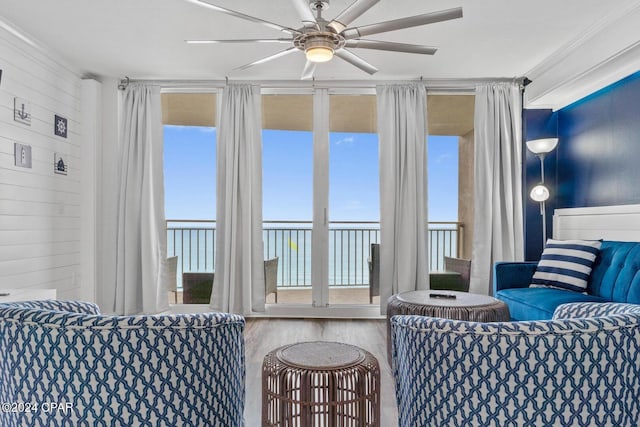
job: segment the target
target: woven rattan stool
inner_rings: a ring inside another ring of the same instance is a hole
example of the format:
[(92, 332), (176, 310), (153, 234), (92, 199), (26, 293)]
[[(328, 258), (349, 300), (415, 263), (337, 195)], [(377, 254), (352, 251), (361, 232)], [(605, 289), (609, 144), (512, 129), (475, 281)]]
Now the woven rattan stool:
[(380, 371), (377, 359), (367, 351), (351, 345), (333, 342), (304, 342), (278, 348), (265, 356), (263, 364), (262, 379), (262, 426), (311, 427), (351, 427), (380, 426)]

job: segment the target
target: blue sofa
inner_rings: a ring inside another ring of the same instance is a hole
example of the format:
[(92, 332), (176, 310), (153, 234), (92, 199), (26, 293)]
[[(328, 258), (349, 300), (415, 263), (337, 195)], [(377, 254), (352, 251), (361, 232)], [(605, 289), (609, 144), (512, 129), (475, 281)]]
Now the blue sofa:
[(517, 321), (551, 319), (556, 308), (561, 304), (577, 302), (614, 302), (640, 304), (640, 242), (631, 242), (609, 241), (605, 240), (594, 263), (586, 294), (551, 288), (530, 288), (529, 284), (537, 266), (537, 262), (499, 262), (494, 265), (494, 296), (503, 301), (509, 306), (511, 318)]

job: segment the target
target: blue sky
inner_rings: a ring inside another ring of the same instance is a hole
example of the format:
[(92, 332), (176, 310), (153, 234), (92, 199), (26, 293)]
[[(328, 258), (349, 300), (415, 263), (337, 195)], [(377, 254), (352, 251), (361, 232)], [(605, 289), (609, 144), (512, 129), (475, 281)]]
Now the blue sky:
[[(164, 140), (165, 204), (166, 219), (215, 219), (215, 173), (216, 155), (215, 150), (216, 132), (214, 128), (178, 126), (165, 126)], [(264, 130), (263, 135), (263, 216), (265, 220), (310, 220), (312, 209), (312, 136), (310, 132)], [(330, 133), (330, 220), (379, 220), (379, 192), (377, 134)], [(457, 137), (429, 136), (429, 221), (457, 221), (458, 158)]]

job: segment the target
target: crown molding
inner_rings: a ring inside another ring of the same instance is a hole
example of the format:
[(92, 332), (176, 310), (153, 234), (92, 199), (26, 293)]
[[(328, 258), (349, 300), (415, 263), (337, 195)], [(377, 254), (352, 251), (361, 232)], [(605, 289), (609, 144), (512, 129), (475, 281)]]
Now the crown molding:
[(78, 78), (82, 78), (82, 74), (81, 70), (64, 59), (52, 48), (48, 44), (37, 39), (27, 32), (0, 15), (0, 38), (4, 38), (8, 41), (15, 44), (26, 55), (35, 60), (38, 56), (46, 58), (50, 63), (55, 64)]
[(640, 42), (637, 35), (637, 26), (640, 21), (640, 0), (633, 0), (609, 13), (574, 39), (560, 48), (526, 74), (533, 82), (525, 90), (525, 108), (549, 108), (557, 110), (566, 106), (635, 72), (640, 70)]

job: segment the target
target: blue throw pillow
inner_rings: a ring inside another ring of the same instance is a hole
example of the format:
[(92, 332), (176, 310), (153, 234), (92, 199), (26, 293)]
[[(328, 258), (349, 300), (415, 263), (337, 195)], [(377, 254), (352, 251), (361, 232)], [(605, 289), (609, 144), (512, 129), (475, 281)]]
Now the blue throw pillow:
[(585, 293), (593, 264), (600, 250), (601, 241), (578, 240), (558, 240), (548, 239), (540, 261), (533, 276), (530, 287), (549, 287)]

